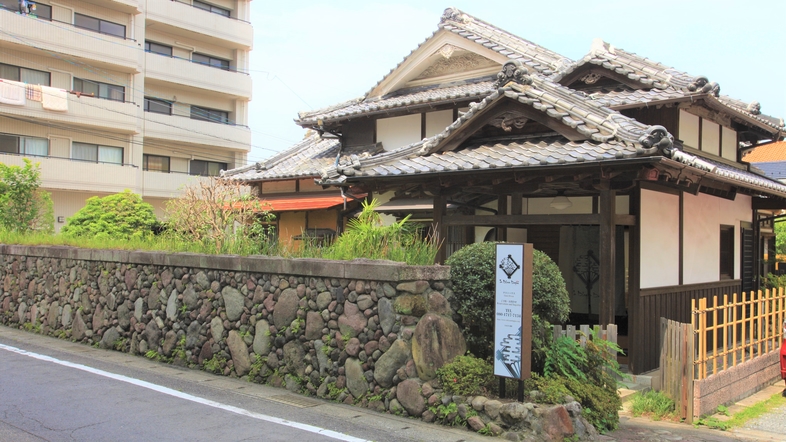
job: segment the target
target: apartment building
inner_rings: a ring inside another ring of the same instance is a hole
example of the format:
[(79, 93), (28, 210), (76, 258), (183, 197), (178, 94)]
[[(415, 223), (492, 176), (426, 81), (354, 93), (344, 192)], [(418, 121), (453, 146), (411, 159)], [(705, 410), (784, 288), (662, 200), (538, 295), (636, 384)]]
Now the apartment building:
[(245, 165), (252, 137), (247, 125), (252, 86), (248, 71), (252, 37), (249, 0), (59, 0), (0, 0), (0, 163), (22, 165), (25, 156), (40, 164), (43, 185), (53, 196), (57, 231), (92, 196), (102, 196), (130, 189), (152, 204), (160, 217), (166, 202), (189, 182)]

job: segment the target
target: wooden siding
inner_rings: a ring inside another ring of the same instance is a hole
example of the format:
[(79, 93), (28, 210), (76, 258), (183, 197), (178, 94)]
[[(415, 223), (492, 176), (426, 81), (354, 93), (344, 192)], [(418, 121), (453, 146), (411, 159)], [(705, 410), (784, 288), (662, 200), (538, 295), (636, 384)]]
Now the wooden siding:
[(722, 297), (724, 294), (739, 293), (741, 288), (741, 280), (727, 280), (715, 282), (654, 288), (648, 289), (640, 289), (635, 317), (631, 319), (629, 326), (629, 332), (631, 336), (631, 347), (637, 350), (631, 354), (631, 369), (635, 375), (658, 368), (659, 364), (659, 349), (660, 321), (661, 317), (684, 323), (691, 323), (691, 300), (706, 299), (716, 296)]

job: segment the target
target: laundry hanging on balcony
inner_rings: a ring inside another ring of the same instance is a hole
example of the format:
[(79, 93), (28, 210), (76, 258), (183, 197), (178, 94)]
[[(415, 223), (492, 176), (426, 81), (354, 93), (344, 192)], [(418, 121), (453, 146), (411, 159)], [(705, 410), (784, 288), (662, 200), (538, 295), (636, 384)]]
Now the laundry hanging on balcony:
[(42, 89), (41, 85), (35, 84), (26, 84), (26, 98), (31, 101), (42, 102)]
[(68, 111), (68, 97), (67, 91), (42, 85), (42, 104), (44, 109), (55, 111)]
[(26, 104), (25, 87), (24, 83), (4, 79), (0, 81), (0, 103), (5, 104), (23, 106)]

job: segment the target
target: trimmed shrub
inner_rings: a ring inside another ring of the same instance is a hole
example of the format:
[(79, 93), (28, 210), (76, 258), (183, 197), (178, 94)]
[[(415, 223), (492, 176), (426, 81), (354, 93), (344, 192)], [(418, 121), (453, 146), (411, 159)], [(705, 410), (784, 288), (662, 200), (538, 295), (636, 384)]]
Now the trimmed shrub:
[(157, 221), (151, 205), (143, 201), (141, 196), (128, 190), (104, 197), (91, 197), (86, 201), (86, 205), (73, 216), (67, 219), (66, 225), (62, 228), (61, 233), (66, 236), (124, 240), (145, 238), (153, 234), (153, 229)]
[(491, 364), (485, 360), (468, 355), (454, 357), (453, 360), (437, 370), (437, 376), (446, 394), (470, 396), (482, 394), (487, 394), (495, 380), (493, 373), (493, 368)]
[[(453, 254), (445, 263), (451, 267), (451, 279), (454, 295), (450, 300), (452, 308), (460, 317), (459, 324), (465, 337), (470, 352), (482, 358), (491, 357), (491, 343), (493, 334), (495, 243), (485, 242), (467, 245)], [(570, 302), (563, 278), (557, 265), (544, 253), (538, 250), (533, 251), (533, 369), (541, 368), (546, 346), (550, 338), (550, 324), (566, 322), (570, 311)]]

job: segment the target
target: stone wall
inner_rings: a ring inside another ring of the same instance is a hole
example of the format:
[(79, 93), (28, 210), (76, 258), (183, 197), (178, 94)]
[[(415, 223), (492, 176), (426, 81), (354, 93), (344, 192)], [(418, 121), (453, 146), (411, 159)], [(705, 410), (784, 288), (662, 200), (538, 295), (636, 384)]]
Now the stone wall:
[(777, 349), (738, 365), (709, 376), (705, 380), (694, 380), (693, 407), (694, 418), (713, 413), (721, 405), (729, 405), (762, 389), (780, 377), (779, 360), (779, 350)]
[[(386, 412), (434, 421), (439, 411), (458, 406), (474, 411), (461, 418), (472, 427), (489, 425), (492, 430), (528, 428), (530, 432), (573, 434), (573, 428), (586, 428), (577, 403), (554, 413), (532, 404), (514, 413), (522, 420), (517, 424), (491, 402), (490, 412), (476, 402), (464, 402), (464, 398), (443, 395), (435, 371), (454, 356), (464, 354), (467, 349), (450, 307), (449, 268), (442, 266), (409, 266), (396, 262), (357, 260), (347, 262), (322, 260), (200, 255), (196, 254), (94, 250), (63, 247), (0, 245), (0, 323), (44, 334), (245, 379)], [(559, 429), (528, 423), (539, 416), (562, 417)]]

